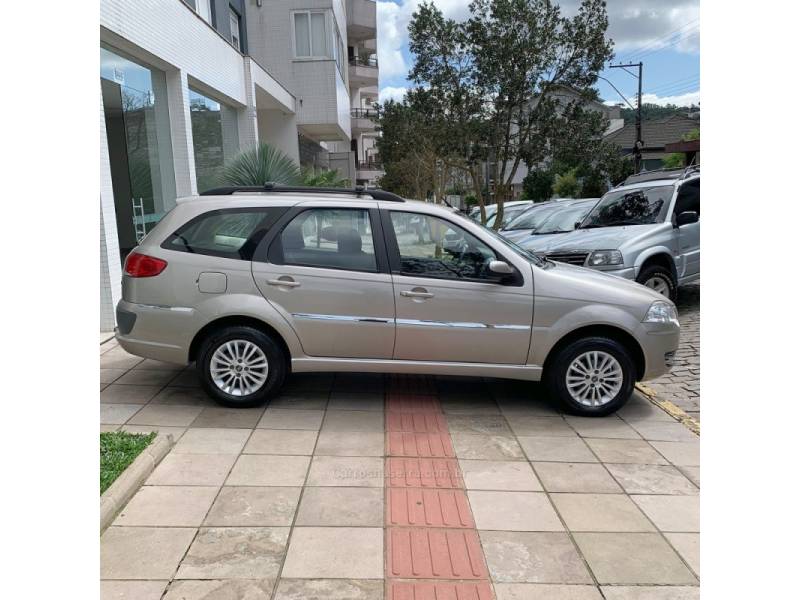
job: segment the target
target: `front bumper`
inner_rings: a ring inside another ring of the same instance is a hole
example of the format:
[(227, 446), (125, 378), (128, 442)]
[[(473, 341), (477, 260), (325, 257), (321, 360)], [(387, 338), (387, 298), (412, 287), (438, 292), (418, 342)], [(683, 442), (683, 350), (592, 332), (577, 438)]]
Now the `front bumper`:
[(608, 274), (630, 280), (636, 280), (636, 272), (634, 267), (618, 268), (604, 268), (592, 267), (587, 265), (587, 269), (588, 268)]
[(671, 369), (680, 339), (680, 326), (651, 323), (642, 323), (642, 335), (638, 336), (645, 360), (645, 372), (641, 380), (643, 381), (657, 378), (667, 373)]

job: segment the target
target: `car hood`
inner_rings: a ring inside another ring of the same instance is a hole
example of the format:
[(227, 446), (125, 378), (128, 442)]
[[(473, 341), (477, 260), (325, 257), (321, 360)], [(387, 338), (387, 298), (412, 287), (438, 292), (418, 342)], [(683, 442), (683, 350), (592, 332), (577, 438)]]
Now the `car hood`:
[(551, 248), (559, 244), (564, 237), (569, 235), (574, 232), (566, 232), (564, 233), (528, 235), (522, 240), (514, 240), (523, 247), (528, 250), (535, 252), (549, 252)]
[(514, 230), (501, 230), (499, 234), (508, 239), (517, 243), (521, 243), (523, 241), (527, 241), (528, 238), (531, 237), (531, 229), (516, 229)]
[[(649, 235), (655, 230), (670, 225), (661, 223), (640, 225), (607, 227), (588, 229), (579, 229), (563, 234), (532, 236), (523, 244), (526, 248), (541, 252), (545, 252), (569, 250), (579, 250), (618, 249), (625, 245), (636, 241), (640, 238)], [(556, 238), (551, 240), (546, 238)]]

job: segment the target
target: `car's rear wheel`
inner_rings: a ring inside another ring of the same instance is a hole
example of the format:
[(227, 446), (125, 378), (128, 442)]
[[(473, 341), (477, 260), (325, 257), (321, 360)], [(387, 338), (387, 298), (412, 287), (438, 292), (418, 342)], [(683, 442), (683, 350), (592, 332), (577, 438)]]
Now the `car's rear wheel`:
[(576, 340), (561, 348), (548, 364), (544, 379), (550, 392), (569, 413), (585, 416), (604, 416), (621, 408), (629, 399), (632, 393), (636, 378), (636, 370), (635, 365), (627, 349), (615, 340), (603, 337), (589, 337)]
[(673, 301), (675, 301), (677, 294), (677, 284), (671, 271), (667, 268), (661, 265), (650, 265), (641, 270), (636, 279), (637, 282), (648, 287), (661, 294)]
[(201, 383), (206, 392), (220, 404), (230, 407), (250, 407), (260, 405), (281, 389), (286, 375), (286, 358), (282, 349), (270, 336), (255, 328), (244, 326), (233, 326), (214, 332), (208, 336), (201, 346), (197, 363)]

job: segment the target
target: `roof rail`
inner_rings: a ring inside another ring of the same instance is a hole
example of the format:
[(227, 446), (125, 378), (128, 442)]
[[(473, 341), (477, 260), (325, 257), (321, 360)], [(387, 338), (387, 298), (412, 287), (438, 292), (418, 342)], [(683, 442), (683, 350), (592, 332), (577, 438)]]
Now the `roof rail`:
[(699, 165), (691, 165), (687, 167), (671, 168), (663, 168), (644, 171), (630, 175), (617, 187), (624, 185), (661, 179), (673, 179), (680, 180), (684, 179), (690, 175), (699, 172)]
[(351, 188), (342, 188), (299, 186), (288, 186), (277, 184), (273, 182), (268, 182), (261, 186), (230, 186), (211, 189), (200, 193), (201, 196), (231, 195), (242, 192), (295, 193), (312, 193), (354, 195), (360, 197), (367, 194), (371, 199), (397, 202), (406, 202), (403, 198), (393, 193), (383, 190), (358, 186)]

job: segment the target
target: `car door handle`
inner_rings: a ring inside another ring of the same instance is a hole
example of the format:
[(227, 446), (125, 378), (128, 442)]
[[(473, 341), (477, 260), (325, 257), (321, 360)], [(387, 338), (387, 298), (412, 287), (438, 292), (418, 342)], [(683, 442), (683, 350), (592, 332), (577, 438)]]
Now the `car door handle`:
[(285, 279), (277, 279), (271, 279), (266, 281), (269, 285), (293, 288), (301, 285), (300, 282), (295, 281), (289, 278)]
[(405, 290), (400, 292), (400, 295), (404, 297), (419, 298), (433, 298), (435, 294), (425, 291)]

